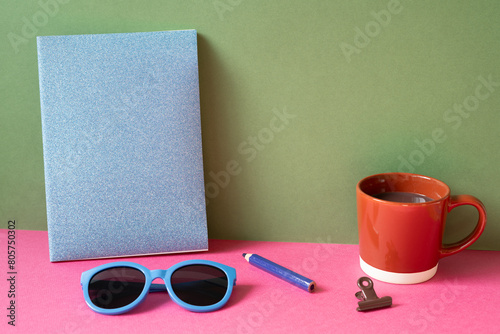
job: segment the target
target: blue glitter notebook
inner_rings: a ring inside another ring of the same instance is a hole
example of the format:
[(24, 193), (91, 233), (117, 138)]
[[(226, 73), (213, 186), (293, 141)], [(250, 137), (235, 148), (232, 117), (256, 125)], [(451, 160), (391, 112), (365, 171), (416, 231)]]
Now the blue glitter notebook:
[(202, 157), (197, 46), (197, 34), (195, 30), (157, 32), (37, 37), (45, 178), (50, 260), (56, 261), (208, 250), (208, 243)]

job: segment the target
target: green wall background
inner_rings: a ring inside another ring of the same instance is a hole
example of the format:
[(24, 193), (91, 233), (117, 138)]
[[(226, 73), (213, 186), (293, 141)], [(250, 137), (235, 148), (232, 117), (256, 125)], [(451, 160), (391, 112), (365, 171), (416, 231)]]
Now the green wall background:
[[(448, 183), (455, 194), (468, 193), (482, 199), (488, 211), (488, 226), (473, 249), (500, 249), (499, 132), (500, 114), (500, 2), (496, 1), (267, 1), (216, 0), (212, 1), (118, 0), (78, 1), (74, 0), (4, 1), (0, 4), (0, 160), (0, 220), (6, 229), (8, 219), (16, 219), (18, 229), (46, 230), (46, 219), (36, 45), (35, 35), (55, 35), (197, 29), (199, 36), (199, 62), (205, 173), (207, 186), (209, 234), (212, 238), (310, 242), (357, 243), (355, 184), (363, 177), (380, 172), (409, 171), (435, 177)], [(471, 207), (461, 207), (450, 213), (445, 240), (451, 241), (467, 235), (478, 216)]]

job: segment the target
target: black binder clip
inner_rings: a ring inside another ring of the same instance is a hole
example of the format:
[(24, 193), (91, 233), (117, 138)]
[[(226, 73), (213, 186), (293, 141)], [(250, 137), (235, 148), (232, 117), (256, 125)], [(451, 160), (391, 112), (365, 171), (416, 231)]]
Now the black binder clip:
[(367, 277), (362, 277), (358, 279), (357, 284), (361, 290), (355, 294), (356, 298), (359, 299), (357, 311), (367, 311), (372, 310), (389, 307), (392, 305), (392, 298), (388, 296), (380, 298), (378, 297), (373, 288), (373, 283), (371, 279)]

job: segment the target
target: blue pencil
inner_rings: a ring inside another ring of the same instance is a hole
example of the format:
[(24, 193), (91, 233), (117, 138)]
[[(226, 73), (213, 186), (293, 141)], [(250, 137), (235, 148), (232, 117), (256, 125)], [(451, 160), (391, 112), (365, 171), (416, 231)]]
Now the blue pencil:
[(243, 253), (243, 257), (252, 265), (273, 275), (298, 287), (309, 292), (313, 292), (315, 288), (316, 283), (312, 280), (303, 276), (284, 267), (262, 257), (256, 254)]

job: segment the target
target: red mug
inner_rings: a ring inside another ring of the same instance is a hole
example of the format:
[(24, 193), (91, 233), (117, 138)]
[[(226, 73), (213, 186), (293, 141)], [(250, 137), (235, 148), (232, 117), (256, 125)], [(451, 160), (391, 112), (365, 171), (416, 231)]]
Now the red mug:
[[(356, 186), (360, 260), (361, 269), (368, 275), (380, 281), (399, 284), (412, 284), (427, 281), (436, 274), (439, 259), (462, 251), (475, 242), (483, 232), (486, 222), (486, 211), (481, 201), (470, 195), (451, 196), (449, 187), (444, 183), (431, 177), (408, 173), (384, 173), (363, 178)], [(460, 205), (472, 205), (479, 211), (479, 218), (475, 228), (466, 238), (451, 244), (446, 244), (442, 242), (447, 212)]]

